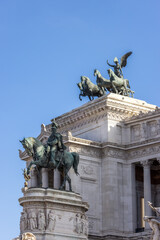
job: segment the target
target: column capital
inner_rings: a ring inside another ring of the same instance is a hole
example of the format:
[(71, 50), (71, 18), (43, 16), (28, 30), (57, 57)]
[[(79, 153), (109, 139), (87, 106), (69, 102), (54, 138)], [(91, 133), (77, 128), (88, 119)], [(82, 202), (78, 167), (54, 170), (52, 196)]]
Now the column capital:
[(152, 163), (152, 161), (148, 160), (143, 160), (145, 161), (140, 161), (140, 164), (144, 167), (149, 167)]
[(156, 159), (160, 165), (160, 157), (156, 157), (158, 158)]

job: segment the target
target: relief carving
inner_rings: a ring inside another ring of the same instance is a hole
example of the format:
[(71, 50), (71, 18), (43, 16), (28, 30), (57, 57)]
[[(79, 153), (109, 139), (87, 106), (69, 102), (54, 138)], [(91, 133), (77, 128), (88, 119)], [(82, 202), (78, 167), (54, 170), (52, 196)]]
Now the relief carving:
[(125, 151), (120, 149), (108, 148), (107, 148), (103, 150), (103, 157), (111, 157), (116, 158), (125, 159), (126, 154), (125, 156)]
[(20, 224), (20, 232), (23, 233), (27, 228), (27, 212), (26, 214), (25, 209), (22, 213), (21, 211)]
[(84, 214), (77, 213), (75, 216), (76, 217), (72, 217), (68, 220), (70, 221), (73, 220), (73, 224), (74, 226), (73, 231), (78, 234), (83, 234), (87, 236), (88, 234), (88, 217)]
[(77, 147), (69, 147), (69, 151), (74, 152), (76, 152), (80, 154), (85, 155), (92, 157), (98, 157), (98, 159), (101, 155), (101, 154), (100, 150), (96, 148), (97, 149), (89, 147), (84, 147), (84, 145), (81, 149), (78, 145)]
[(149, 147), (138, 150), (135, 150), (128, 152), (128, 155), (127, 153), (128, 159), (134, 158), (132, 159), (136, 158), (149, 155), (155, 154), (160, 152), (160, 146), (152, 146), (154, 147)]
[(48, 223), (47, 230), (52, 231), (55, 229), (56, 220), (56, 216), (54, 211), (51, 210), (48, 215)]
[(28, 216), (28, 229), (32, 230), (37, 229), (37, 222), (36, 213), (32, 210), (30, 210)]
[(94, 174), (94, 170), (92, 166), (88, 165), (86, 166), (81, 166), (82, 173), (88, 175), (93, 175)]
[(38, 229), (41, 230), (45, 230), (46, 224), (45, 214), (44, 214), (43, 210), (40, 210), (38, 214)]
[(56, 211), (50, 210), (49, 214), (48, 215), (48, 223), (47, 230), (49, 231), (53, 231), (55, 228), (57, 220), (58, 219), (56, 218), (61, 219), (61, 216), (60, 215), (56, 215), (55, 212)]

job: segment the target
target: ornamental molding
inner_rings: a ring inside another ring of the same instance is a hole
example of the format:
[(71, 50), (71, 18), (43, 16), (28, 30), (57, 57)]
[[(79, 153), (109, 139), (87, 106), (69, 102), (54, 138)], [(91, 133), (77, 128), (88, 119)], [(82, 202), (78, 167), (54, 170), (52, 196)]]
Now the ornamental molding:
[(100, 149), (92, 148), (93, 147), (84, 146), (82, 147), (78, 145), (73, 145), (75, 146), (69, 146), (69, 151), (72, 152), (76, 152), (81, 155), (87, 156), (95, 158), (101, 158), (101, 153)]
[[(63, 134), (63, 132), (79, 128), (92, 122), (98, 121), (99, 119), (103, 119), (107, 117), (110, 119), (122, 120), (130, 118), (134, 115), (138, 115), (141, 111), (145, 113), (155, 110), (156, 106), (149, 104), (145, 103), (144, 101), (133, 99), (129, 99), (129, 101), (128, 102), (128, 97), (120, 96), (121, 95), (117, 96), (118, 95), (112, 93), (108, 95), (94, 100), (95, 101), (89, 102), (87, 103), (82, 106), (71, 111), (60, 116), (55, 119), (57, 123), (58, 123), (60, 127), (60, 130)], [(46, 126), (46, 131), (49, 131), (51, 124), (50, 124)]]
[(126, 158), (126, 154), (125, 150), (122, 150), (110, 147), (106, 147), (104, 150), (103, 148), (102, 155), (103, 158), (108, 157), (116, 158), (117, 160), (117, 158), (125, 160)]
[(156, 144), (158, 145), (154, 145), (140, 148), (141, 149), (129, 150), (127, 152), (127, 158), (128, 160), (133, 159), (135, 159), (143, 157), (148, 156), (148, 158), (152, 157), (154, 155), (159, 153), (160, 155), (160, 144)]
[(156, 108), (148, 112), (144, 112), (140, 111), (141, 112), (137, 115), (135, 115), (125, 120), (125, 124), (136, 123), (134, 122), (141, 121), (147, 121), (152, 119), (153, 117), (155, 121), (155, 118), (159, 118), (160, 116), (160, 108), (156, 107)]

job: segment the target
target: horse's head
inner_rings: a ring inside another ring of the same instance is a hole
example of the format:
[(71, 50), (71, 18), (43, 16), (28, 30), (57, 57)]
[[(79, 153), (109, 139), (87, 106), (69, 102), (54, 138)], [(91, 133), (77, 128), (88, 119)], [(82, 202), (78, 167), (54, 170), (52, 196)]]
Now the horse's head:
[(94, 71), (94, 76), (98, 75), (98, 70), (96, 68)]
[(100, 77), (101, 76), (101, 72), (100, 74), (99, 70), (95, 69), (94, 72), (94, 76), (96, 76)]
[(29, 156), (32, 156), (33, 154), (33, 143), (32, 138), (24, 138), (22, 141), (20, 140), (21, 143)]
[(83, 90), (82, 83), (80, 82), (78, 83), (77, 84), (78, 88), (82, 91)]
[(81, 81), (82, 85), (86, 80), (86, 77), (85, 76), (81, 76)]

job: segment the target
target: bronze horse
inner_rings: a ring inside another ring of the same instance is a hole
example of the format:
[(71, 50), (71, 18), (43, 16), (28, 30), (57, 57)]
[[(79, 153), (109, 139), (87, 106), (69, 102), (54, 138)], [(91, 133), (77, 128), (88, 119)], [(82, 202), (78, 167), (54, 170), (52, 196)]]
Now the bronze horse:
[(64, 179), (59, 189), (61, 190), (64, 189), (65, 185), (65, 182), (68, 181), (69, 187), (69, 191), (72, 191), (71, 182), (71, 180), (69, 176), (68, 177), (68, 173), (71, 167), (73, 167), (74, 171), (77, 175), (79, 175), (78, 172), (79, 157), (78, 153), (74, 152), (67, 152), (65, 149), (64, 151), (60, 157), (61, 159), (62, 160), (58, 161), (54, 159), (53, 162), (49, 161), (48, 158), (46, 151), (45, 145), (42, 144), (37, 138), (29, 137), (27, 138), (25, 138), (21, 141), (20, 141), (25, 149), (28, 155), (33, 157), (33, 160), (29, 165), (27, 169), (27, 174), (31, 173), (30, 172), (30, 169), (32, 165), (36, 165), (37, 167), (44, 168), (57, 169), (62, 173), (64, 173)]
[(79, 95), (79, 99), (82, 100), (81, 96), (88, 96), (90, 101), (92, 101), (94, 98), (94, 96), (100, 97), (104, 95), (105, 93), (104, 88), (99, 88), (96, 84), (92, 83), (88, 77), (82, 76), (81, 78), (81, 82), (77, 84), (80, 90), (81, 91)]

